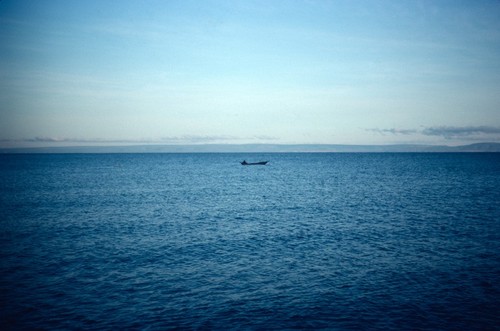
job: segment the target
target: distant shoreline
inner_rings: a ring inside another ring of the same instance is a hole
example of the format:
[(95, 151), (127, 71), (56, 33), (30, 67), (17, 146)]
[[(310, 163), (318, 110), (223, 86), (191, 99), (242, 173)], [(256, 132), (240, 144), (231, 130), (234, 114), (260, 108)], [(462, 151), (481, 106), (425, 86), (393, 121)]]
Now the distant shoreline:
[(458, 146), (434, 145), (418, 145), (408, 144), (386, 145), (351, 145), (329, 144), (204, 144), (182, 145), (138, 145), (116, 146), (72, 146), (5, 148), (0, 148), (0, 154), (27, 154), (34, 153), (38, 154), (51, 153), (63, 154), (66, 153), (447, 153), (460, 152), (469, 153), (500, 152), (500, 143), (477, 143)]

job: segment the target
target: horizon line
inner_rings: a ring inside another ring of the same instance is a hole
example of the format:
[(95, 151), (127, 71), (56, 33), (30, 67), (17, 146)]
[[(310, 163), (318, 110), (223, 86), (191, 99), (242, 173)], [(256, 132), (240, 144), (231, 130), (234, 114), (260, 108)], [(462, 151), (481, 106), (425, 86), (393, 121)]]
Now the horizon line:
[(452, 146), (448, 145), (414, 144), (405, 143), (395, 144), (307, 144), (251, 143), (236, 144), (230, 143), (205, 143), (183, 144), (155, 144), (111, 145), (78, 145), (54, 146), (0, 147), (0, 153), (4, 154), (37, 153), (307, 153), (364, 152), (477, 152), (500, 152), (500, 142), (479, 142), (470, 144)]

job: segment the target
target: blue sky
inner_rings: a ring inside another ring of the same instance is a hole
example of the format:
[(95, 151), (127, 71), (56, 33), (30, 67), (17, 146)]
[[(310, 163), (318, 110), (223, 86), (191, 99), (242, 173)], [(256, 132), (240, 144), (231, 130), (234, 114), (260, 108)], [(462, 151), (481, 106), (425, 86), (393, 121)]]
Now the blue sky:
[(494, 1), (233, 1), (88, 1), (2, 0), (0, 6), (0, 147), (33, 146), (158, 143), (283, 143), (372, 144), (414, 143), (455, 145), (484, 141), (500, 141), (500, 1)]

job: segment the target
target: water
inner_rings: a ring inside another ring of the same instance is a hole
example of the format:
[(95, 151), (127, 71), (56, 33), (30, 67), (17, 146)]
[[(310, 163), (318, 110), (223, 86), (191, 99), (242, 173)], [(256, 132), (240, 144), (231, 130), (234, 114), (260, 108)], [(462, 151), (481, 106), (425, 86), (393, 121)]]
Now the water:
[[(139, 329), (143, 330), (186, 329), (215, 329), (446, 330), (499, 330), (500, 265), (500, 154), (103, 154), (35, 155), (0, 155), (0, 321), (2, 329)], [(241, 166), (238, 162), (245, 158), (249, 161), (270, 160), (267, 166)]]

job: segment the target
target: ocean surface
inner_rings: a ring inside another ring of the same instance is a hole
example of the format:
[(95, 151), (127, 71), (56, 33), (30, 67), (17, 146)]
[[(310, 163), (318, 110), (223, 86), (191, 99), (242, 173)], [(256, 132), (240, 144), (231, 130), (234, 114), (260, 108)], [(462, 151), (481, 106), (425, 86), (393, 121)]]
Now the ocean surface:
[[(0, 155), (0, 330), (42, 329), (151, 330), (181, 329), (236, 330), (327, 329), (336, 330), (500, 330), (500, 153), (426, 154), (308, 154), (56, 154)], [(268, 160), (267, 166), (240, 166), (243, 158), (249, 162)]]

